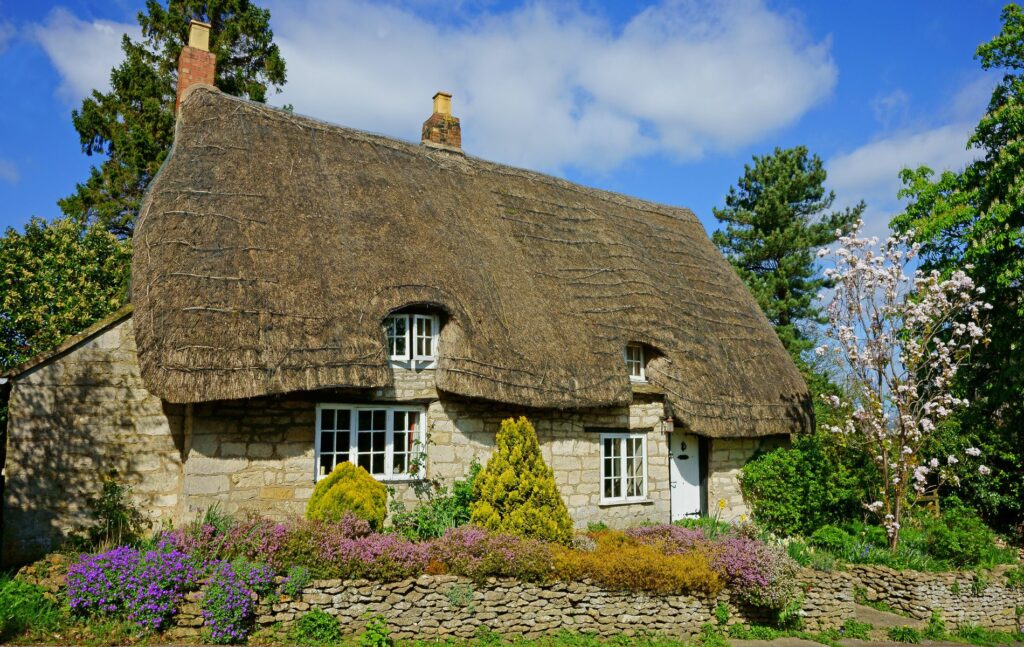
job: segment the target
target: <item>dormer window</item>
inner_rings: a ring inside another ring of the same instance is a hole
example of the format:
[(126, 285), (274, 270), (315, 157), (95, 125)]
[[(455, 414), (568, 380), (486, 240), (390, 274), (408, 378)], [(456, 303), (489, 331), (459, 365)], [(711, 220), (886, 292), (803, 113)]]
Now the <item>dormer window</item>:
[(389, 359), (393, 362), (411, 368), (431, 368), (436, 361), (439, 316), (428, 314), (401, 313), (389, 315), (384, 321), (384, 328), (388, 346)]
[(632, 382), (646, 382), (645, 361), (645, 355), (643, 345), (636, 343), (631, 343), (626, 346), (624, 353), (625, 361), (630, 379)]

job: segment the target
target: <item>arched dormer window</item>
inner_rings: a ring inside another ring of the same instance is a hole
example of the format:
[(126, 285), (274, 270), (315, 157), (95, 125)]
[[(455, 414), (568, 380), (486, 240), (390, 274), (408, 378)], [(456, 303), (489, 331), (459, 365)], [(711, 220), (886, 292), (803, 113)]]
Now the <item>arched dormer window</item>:
[(420, 311), (410, 311), (393, 313), (385, 318), (383, 325), (387, 342), (389, 358), (393, 364), (408, 368), (432, 368), (436, 363), (438, 338), (440, 319), (438, 315)]
[(646, 382), (646, 353), (643, 345), (638, 343), (630, 343), (626, 345), (624, 352), (624, 357), (629, 377), (632, 382)]

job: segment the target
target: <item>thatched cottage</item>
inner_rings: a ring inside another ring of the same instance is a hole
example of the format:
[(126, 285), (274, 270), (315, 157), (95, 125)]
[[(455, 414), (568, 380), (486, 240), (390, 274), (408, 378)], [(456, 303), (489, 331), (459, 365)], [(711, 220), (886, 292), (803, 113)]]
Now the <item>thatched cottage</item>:
[(579, 527), (598, 520), (614, 526), (694, 516), (724, 498), (730, 517), (745, 511), (736, 480), (737, 470), (753, 453), (810, 426), (807, 388), (763, 314), (692, 212), (589, 188), (465, 155), (446, 94), (438, 94), (420, 145), (339, 127), (222, 94), (212, 87), (212, 56), (200, 47), (187, 47), (181, 60), (182, 95), (173, 151), (149, 189), (135, 232), (131, 305), (8, 375), (10, 392), (3, 544), (6, 563), (48, 550), (84, 519), (87, 499), (111, 471), (132, 484), (138, 503), (154, 520), (181, 522), (216, 504), (229, 513), (251, 510), (278, 517), (302, 512), (316, 480), (342, 460), (360, 464), (406, 499), (416, 479), (459, 479), (474, 458), (487, 461), (500, 419), (521, 414), (532, 419), (571, 516)]

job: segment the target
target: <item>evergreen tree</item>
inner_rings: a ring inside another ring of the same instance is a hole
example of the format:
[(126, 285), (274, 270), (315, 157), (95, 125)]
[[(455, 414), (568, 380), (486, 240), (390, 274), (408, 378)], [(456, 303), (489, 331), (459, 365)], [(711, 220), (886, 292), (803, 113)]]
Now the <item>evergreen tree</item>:
[(474, 502), (471, 508), (471, 523), (499, 532), (545, 540), (566, 543), (571, 539), (573, 526), (565, 505), (558, 492), (552, 471), (546, 464), (541, 453), (535, 430), (524, 416), (516, 420), (506, 418), (496, 436), (497, 448), (474, 482)]
[(795, 356), (813, 345), (799, 329), (801, 322), (820, 321), (821, 311), (814, 303), (817, 293), (826, 283), (816, 264), (814, 250), (836, 241), (836, 230), (848, 231), (859, 218), (864, 208), (863, 203), (840, 211), (830, 211), (835, 198), (834, 193), (825, 191), (826, 172), (818, 155), (810, 156), (804, 146), (788, 149), (776, 149), (771, 155), (755, 156), (753, 166), (747, 165), (736, 187), (730, 187), (723, 209), (712, 209), (716, 218), (726, 229), (713, 232), (712, 240), (737, 270), (788, 350)]
[(936, 270), (945, 275), (963, 269), (984, 291), (983, 299), (994, 307), (987, 314), (990, 343), (973, 349), (971, 363), (961, 368), (956, 383), (971, 404), (945, 433), (951, 448), (973, 444), (981, 448), (993, 475), (968, 477), (958, 494), (982, 513), (988, 522), (1005, 531), (1014, 530), (1024, 537), (1024, 484), (1019, 476), (1024, 472), (1024, 11), (1012, 4), (1003, 8), (1001, 32), (975, 52), (984, 70), (1001, 70), (1004, 75), (994, 90), (987, 109), (967, 145), (978, 150), (980, 157), (960, 172), (945, 172), (937, 177), (927, 167), (904, 171), (902, 197), (909, 198), (907, 209), (892, 220), (893, 229), (902, 233), (912, 230), (921, 247), (924, 271)]
[(131, 235), (145, 189), (165, 159), (173, 139), (177, 59), (187, 40), (190, 19), (198, 19), (211, 24), (210, 49), (216, 56), (216, 86), (224, 92), (263, 102), (269, 88), (281, 86), (286, 80), (285, 65), (269, 27), (270, 13), (247, 0), (170, 0), (166, 6), (156, 0), (147, 0), (146, 11), (137, 14), (144, 40), (137, 42), (125, 35), (122, 44), (125, 60), (111, 71), (111, 91), (104, 93), (95, 90), (72, 115), (74, 126), (79, 135), (83, 153), (104, 157), (85, 182), (77, 185), (76, 191), (58, 204), (66, 215), (97, 222), (122, 239)]

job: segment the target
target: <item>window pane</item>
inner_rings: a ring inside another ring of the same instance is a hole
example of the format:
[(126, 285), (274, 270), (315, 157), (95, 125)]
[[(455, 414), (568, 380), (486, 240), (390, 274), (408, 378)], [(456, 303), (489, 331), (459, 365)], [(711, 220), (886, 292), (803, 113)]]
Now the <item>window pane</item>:
[(333, 455), (326, 455), (322, 454), (320, 457), (319, 470), (318, 472), (319, 476), (324, 476), (328, 474), (333, 470), (334, 464)]
[(384, 452), (386, 448), (386, 438), (387, 434), (385, 430), (378, 432), (373, 432), (372, 437), (372, 451), (377, 452)]
[(365, 469), (372, 474), (373, 472), (371, 462), (371, 454), (366, 454), (360, 453), (358, 456), (357, 464)]
[(335, 429), (343, 431), (348, 431), (351, 427), (351, 411), (346, 409), (336, 410), (336, 424)]
[(322, 432), (320, 442), (320, 451), (323, 453), (334, 453), (334, 441), (336, 434), (332, 430), (327, 432)]
[(335, 429), (335, 410), (331, 409), (321, 409), (321, 429), (328, 430)]
[(373, 469), (369, 470), (371, 474), (380, 475), (384, 474), (385, 457), (383, 453), (377, 454), (372, 454), (372, 463)]
[(357, 448), (359, 453), (370, 452), (372, 448), (371, 444), (372, 440), (372, 432), (366, 432), (362, 431), (357, 434)]
[(335, 434), (335, 451), (343, 455), (343, 460), (347, 460), (350, 447), (350, 433), (346, 430)]
[(393, 474), (405, 474), (407, 470), (408, 455), (404, 453), (399, 453), (395, 452), (393, 459)]
[(394, 435), (394, 453), (399, 453), (409, 451), (406, 443), (407, 439), (407, 432), (402, 431), (396, 424), (396, 429)]
[(358, 431), (370, 430), (374, 427), (372, 425), (373, 419), (373, 411), (367, 410), (358, 411)]

